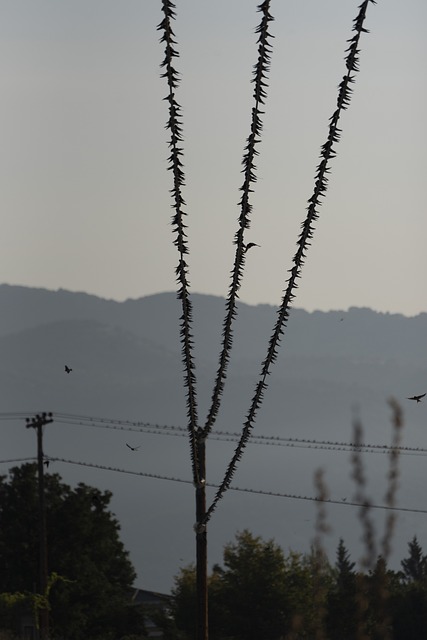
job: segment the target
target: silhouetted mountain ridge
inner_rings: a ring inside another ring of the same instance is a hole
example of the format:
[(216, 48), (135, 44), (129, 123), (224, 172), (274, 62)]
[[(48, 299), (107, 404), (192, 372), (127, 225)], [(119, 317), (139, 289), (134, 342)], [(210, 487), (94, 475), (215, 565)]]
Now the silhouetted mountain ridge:
[[(0, 290), (0, 372), (6, 379), (4, 389), (10, 407), (43, 402), (59, 410), (93, 412), (184, 424), (186, 420), (185, 401), (178, 327), (180, 304), (174, 293), (165, 293), (120, 303), (85, 294), (1, 285)], [(369, 404), (375, 397), (381, 403), (392, 395), (405, 398), (409, 394), (422, 392), (427, 384), (427, 313), (410, 319), (398, 314), (380, 314), (368, 309), (353, 308), (348, 311), (314, 312), (293, 309), (269, 382), (268, 398), (259, 415), (260, 424), (274, 426), (282, 421), (276, 417), (286, 411), (287, 420), (296, 427), (311, 430), (310, 425), (331, 423), (331, 413), (342, 422), (354, 403)], [(241, 424), (254, 390), (275, 318), (275, 309), (267, 305), (250, 306), (240, 302), (230, 366), (218, 425)], [(224, 309), (224, 299), (195, 293), (194, 297), (194, 335), (200, 415), (208, 410), (217, 365)], [(63, 370), (65, 363), (75, 370), (64, 379)]]
[[(409, 318), (399, 314), (378, 313), (367, 308), (352, 307), (347, 311), (309, 312), (296, 308), (292, 309), (288, 325), (281, 349), (284, 354), (310, 357), (335, 356), (356, 359), (403, 360), (421, 364), (425, 362), (426, 350), (427, 313)], [(120, 303), (84, 293), (74, 293), (63, 290), (53, 291), (6, 285), (0, 285), (0, 335), (60, 320), (72, 320), (91, 319), (114, 326), (118, 326), (174, 352), (180, 352), (178, 325), (181, 309), (174, 293), (162, 293)], [(276, 308), (268, 305), (251, 306), (240, 302), (234, 330), (235, 334), (233, 358), (262, 360), (265, 356), (268, 343), (276, 317)], [(195, 354), (201, 359), (216, 362), (218, 358), (224, 313), (224, 298), (193, 293)]]

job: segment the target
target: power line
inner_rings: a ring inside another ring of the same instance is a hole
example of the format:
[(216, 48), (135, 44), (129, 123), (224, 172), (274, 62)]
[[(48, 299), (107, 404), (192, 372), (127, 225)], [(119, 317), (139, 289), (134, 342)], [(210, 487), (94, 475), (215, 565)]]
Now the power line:
[(28, 410), (30, 411), (8, 412), (1, 412), (0, 415), (0, 420), (12, 420), (17, 419), (21, 420), (24, 419), (30, 415), (34, 415), (38, 412), (36, 412), (32, 410)]
[[(333, 504), (338, 504), (343, 506), (364, 507), (368, 506), (373, 509), (377, 509), (427, 514), (427, 510), (414, 508), (398, 507), (383, 505), (353, 502), (354, 501), (342, 501), (331, 499), (320, 499), (316, 497), (303, 496), (272, 491), (266, 491), (258, 489), (245, 488), (234, 486), (230, 486), (230, 490), (238, 492), (244, 492), (259, 495), (317, 502), (321, 502)], [(193, 484), (193, 481), (164, 475), (133, 471), (114, 467), (79, 461), (75, 461), (63, 458), (53, 457), (48, 457), (49, 461), (54, 461), (104, 470), (144, 477), (188, 484)], [(218, 489), (219, 485), (212, 483), (206, 483), (206, 486)]]
[[(63, 458), (46, 456), (46, 460), (53, 462), (61, 462), (69, 464), (126, 474), (187, 484), (194, 484), (191, 480), (151, 473), (128, 470), (115, 467), (79, 461), (75, 461)], [(346, 501), (330, 499), (324, 499), (320, 500), (316, 497), (306, 496), (256, 489), (231, 486), (230, 490), (238, 492), (244, 492), (259, 495), (317, 502), (322, 502), (344, 506), (362, 507), (366, 507), (366, 504), (346, 500)], [(386, 505), (369, 504), (369, 508), (387, 510), (427, 514), (427, 510), (423, 509), (400, 507), (394, 507)], [(27, 461), (36, 461), (35, 457), (20, 458), (0, 460), (0, 464)], [(212, 483), (206, 483), (206, 486), (218, 489), (219, 485)]]
[[(357, 444), (348, 442), (297, 438), (277, 436), (251, 435), (248, 443), (254, 445), (276, 446), (309, 449), (314, 449), (334, 451), (388, 454), (393, 451), (397, 451), (402, 455), (417, 455), (422, 457), (427, 455), (427, 448), (401, 446), (394, 448), (388, 445), (363, 443)], [(54, 413), (55, 423), (141, 433), (156, 435), (180, 437), (188, 438), (188, 431), (186, 427), (174, 425), (162, 425), (145, 421), (134, 421), (122, 419), (114, 419), (64, 413)], [(211, 433), (210, 438), (217, 441), (232, 442), (238, 441), (241, 433), (221, 430), (216, 430)], [(0, 420), (21, 420), (28, 415), (28, 412), (13, 412), (9, 413), (0, 413)]]
[[(319, 447), (326, 448), (334, 448), (338, 450), (350, 451), (359, 450), (363, 451), (368, 450), (386, 452), (397, 450), (402, 453), (406, 452), (427, 455), (427, 448), (417, 447), (406, 447), (402, 446), (395, 448), (385, 444), (374, 444), (362, 443), (358, 444), (338, 441), (307, 439), (277, 436), (252, 435), (249, 441), (253, 444), (264, 444), (282, 446), (303, 446), (307, 448)], [(138, 431), (138, 432), (187, 437), (188, 431), (186, 427), (174, 425), (162, 425), (150, 422), (96, 418), (88, 416), (74, 416), (70, 414), (55, 414), (57, 422), (77, 424), (74, 419), (79, 419), (78, 425), (89, 426), (86, 422), (97, 428), (108, 428), (120, 430)], [(216, 440), (233, 441), (240, 439), (240, 433), (222, 430), (215, 430), (210, 437)]]
[(37, 460), (37, 458), (33, 456), (34, 457), (18, 458), (12, 459), (0, 460), (0, 464), (13, 463), (18, 462), (33, 461)]
[[(402, 454), (427, 456), (427, 448), (415, 447), (400, 447), (394, 448), (388, 445), (362, 443), (358, 444), (335, 441), (294, 438), (287, 438), (279, 436), (251, 435), (249, 442), (255, 445), (282, 446), (298, 448), (321, 449), (333, 451), (355, 451), (386, 454), (396, 450)], [(78, 416), (73, 416), (69, 414), (54, 414), (59, 416), (55, 420), (60, 423), (71, 424), (124, 431), (129, 431), (159, 435), (181, 437), (188, 437), (188, 431), (186, 427), (171, 425), (162, 425), (146, 422), (134, 422), (126, 420), (119, 420)], [(235, 442), (240, 438), (240, 433), (221, 430), (214, 430), (209, 437), (213, 440)]]

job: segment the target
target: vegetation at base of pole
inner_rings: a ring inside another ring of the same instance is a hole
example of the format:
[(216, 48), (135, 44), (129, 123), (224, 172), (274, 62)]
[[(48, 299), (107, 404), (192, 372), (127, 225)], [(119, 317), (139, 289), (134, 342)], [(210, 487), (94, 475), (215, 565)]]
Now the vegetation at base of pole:
[(120, 525), (108, 508), (112, 494), (80, 483), (74, 488), (64, 484), (58, 474), (45, 474), (45, 490), (49, 580), (46, 594), (37, 594), (39, 547), (37, 464), (25, 464), (10, 470), (9, 478), (1, 476), (0, 483), (0, 618), (3, 629), (15, 630), (23, 613), (30, 613), (48, 605), (50, 614), (51, 637), (66, 640), (115, 640), (129, 634), (138, 634), (141, 638), (144, 631), (144, 623), (141, 609), (131, 604), (131, 593), (135, 573), (126, 551), (119, 537)]

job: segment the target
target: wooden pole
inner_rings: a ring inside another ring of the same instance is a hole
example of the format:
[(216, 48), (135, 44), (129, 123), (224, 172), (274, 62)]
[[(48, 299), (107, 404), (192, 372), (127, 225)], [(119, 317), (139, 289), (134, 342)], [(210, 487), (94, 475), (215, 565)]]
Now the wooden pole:
[[(40, 415), (38, 414), (31, 420), (27, 418), (27, 428), (32, 427), (36, 430), (37, 438), (38, 487), (39, 509), (39, 594), (45, 597), (47, 596), (48, 578), (47, 545), (46, 514), (44, 480), (44, 465), (43, 442), (43, 427), (47, 424), (53, 422), (51, 418), (52, 414), (44, 413)], [(50, 635), (49, 622), (49, 610), (47, 606), (39, 608), (39, 622), (40, 640), (49, 640)]]
[(206, 512), (206, 487), (205, 483), (206, 473), (206, 455), (205, 438), (200, 436), (197, 443), (199, 483), (196, 487), (196, 571), (197, 597), (197, 640), (208, 640), (208, 599), (207, 576), (207, 529), (204, 520)]

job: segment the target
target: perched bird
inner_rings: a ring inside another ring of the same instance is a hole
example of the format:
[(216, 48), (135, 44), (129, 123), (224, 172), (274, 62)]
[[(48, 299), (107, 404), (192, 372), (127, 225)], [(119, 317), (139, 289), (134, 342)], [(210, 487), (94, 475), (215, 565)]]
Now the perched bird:
[(126, 444), (126, 445), (130, 450), (135, 451), (139, 450), (139, 449), (141, 445), (134, 447), (133, 447), (127, 443)]
[(255, 247), (259, 247), (261, 246), (255, 243), (251, 242), (244, 246), (244, 248), (245, 254), (250, 248)]
[(72, 373), (72, 368), (71, 368), (66, 365), (65, 366), (65, 371), (68, 375), (71, 371)]
[(426, 393), (419, 395), (415, 395), (411, 397), (408, 397), (407, 399), (416, 401), (417, 403), (421, 402), (421, 399), (426, 396)]
[(48, 460), (44, 460), (44, 464), (46, 467), (47, 468), (49, 467), (50, 461)]

